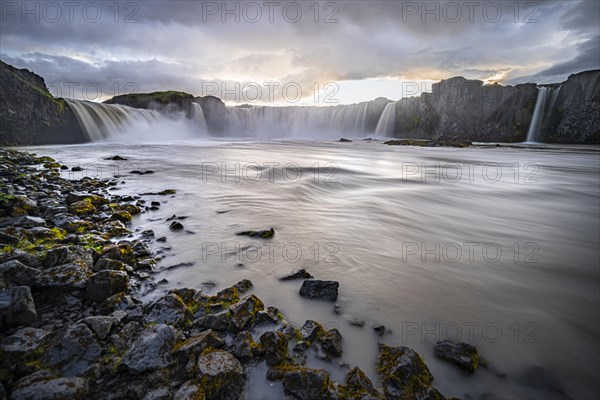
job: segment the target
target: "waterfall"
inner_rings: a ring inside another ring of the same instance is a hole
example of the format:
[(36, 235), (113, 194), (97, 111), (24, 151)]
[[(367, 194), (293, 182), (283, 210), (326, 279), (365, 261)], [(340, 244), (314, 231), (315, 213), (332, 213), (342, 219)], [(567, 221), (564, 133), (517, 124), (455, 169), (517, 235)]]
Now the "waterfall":
[(192, 118), (200, 133), (204, 135), (204, 134), (208, 134), (208, 128), (204, 114), (201, 106), (197, 103), (193, 102), (192, 104), (193, 108), (193, 116)]
[(185, 118), (184, 113), (176, 113), (166, 116), (155, 110), (133, 108), (125, 105), (99, 103), (87, 101), (69, 99), (67, 100), (88, 140), (93, 142), (104, 140), (134, 141), (157, 142), (176, 139), (185, 139), (207, 135), (208, 129), (201, 107), (198, 105), (193, 108), (192, 120)]
[(386, 105), (382, 114), (377, 124), (375, 131), (375, 135), (378, 136), (390, 137), (393, 136), (395, 124), (395, 110), (396, 102), (391, 102)]
[(163, 118), (157, 111), (142, 109), (138, 109), (121, 105), (106, 104), (77, 100), (67, 100), (77, 119), (80, 125), (90, 141), (95, 141), (122, 136), (132, 130), (149, 129), (156, 122)]
[[(380, 99), (357, 104), (322, 107), (299, 106), (281, 107), (253, 106), (225, 107), (218, 117), (223, 122), (223, 134), (232, 137), (277, 138), (336, 138), (342, 135), (352, 137), (376, 133), (383, 136), (393, 134), (394, 122), (394, 102)], [(194, 101), (188, 120), (183, 112), (166, 115), (154, 110), (132, 108), (123, 105), (99, 103), (77, 100), (67, 100), (89, 141), (113, 140), (158, 141), (206, 137), (209, 131), (202, 106)]]
[[(529, 143), (535, 143), (539, 140), (539, 136), (543, 127), (545, 118), (553, 112), (555, 103), (562, 86), (562, 85), (556, 89), (543, 86), (538, 88), (538, 94), (535, 106), (526, 141)], [(550, 102), (548, 103), (549, 98)]]
[(377, 113), (372, 119), (379, 118), (381, 110), (374, 110), (373, 101), (356, 104), (325, 107), (293, 106), (289, 107), (248, 106), (242, 107), (228, 107), (226, 117), (229, 135), (270, 138), (316, 137), (320, 138), (333, 137), (343, 134), (354, 136), (363, 135), (373, 131), (373, 127), (368, 124), (372, 114)]

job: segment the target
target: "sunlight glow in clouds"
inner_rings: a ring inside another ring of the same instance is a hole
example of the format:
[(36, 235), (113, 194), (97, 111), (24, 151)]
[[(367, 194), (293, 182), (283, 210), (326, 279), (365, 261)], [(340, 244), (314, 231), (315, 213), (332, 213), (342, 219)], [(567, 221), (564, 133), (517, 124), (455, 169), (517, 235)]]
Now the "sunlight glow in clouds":
[[(250, 82), (263, 86), (276, 81), (280, 88), (298, 84), (303, 95), (293, 105), (314, 104), (316, 91), (319, 106), (331, 91), (323, 88), (329, 83), (337, 84), (336, 104), (347, 104), (383, 97), (394, 99), (429, 91), (432, 82), (456, 76), (506, 84), (531, 82), (546, 83), (563, 81), (570, 74), (600, 67), (600, 2), (592, 0), (504, 1), (480, 0), (475, 2), (349, 1), (298, 2), (280, 1), (272, 10), (262, 2), (192, 2), (188, 1), (116, 2), (81, 1), (73, 10), (63, 9), (60, 17), (44, 2), (2, 1), (0, 21), (1, 60), (18, 67), (27, 68), (43, 76), (48, 84), (60, 89), (67, 82), (77, 82), (73, 93), (58, 93), (85, 99), (81, 89), (91, 82), (103, 88), (99, 101), (125, 92), (124, 87), (135, 87), (136, 91), (179, 90), (201, 96), (206, 82), (242, 87)], [(255, 104), (286, 104), (282, 91), (275, 90), (273, 99), (264, 94)], [(259, 18), (255, 8), (262, 10)]]

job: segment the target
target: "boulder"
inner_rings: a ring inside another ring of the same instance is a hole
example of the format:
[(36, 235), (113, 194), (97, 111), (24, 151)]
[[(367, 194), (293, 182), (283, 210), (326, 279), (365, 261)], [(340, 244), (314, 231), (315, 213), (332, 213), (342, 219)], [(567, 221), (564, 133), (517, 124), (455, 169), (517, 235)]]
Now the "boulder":
[(202, 389), (198, 384), (193, 381), (187, 381), (179, 387), (173, 396), (173, 400), (187, 400), (191, 399), (196, 400), (205, 400), (206, 398)]
[(350, 370), (346, 376), (345, 381), (347, 387), (350, 392), (357, 394), (356, 398), (363, 398), (365, 393), (375, 398), (382, 398), (381, 394), (374, 388), (372, 382), (360, 368), (355, 367)]
[(210, 329), (208, 329), (188, 338), (175, 346), (174, 352), (175, 356), (185, 361), (192, 357), (201, 353), (208, 348), (220, 348), (224, 346), (224, 341), (220, 338)]
[(283, 361), (287, 359), (288, 353), (288, 339), (284, 334), (278, 331), (268, 331), (261, 335), (260, 340), (265, 349), (265, 360), (268, 365), (273, 366), (280, 364)]
[(322, 299), (330, 301), (336, 301), (338, 294), (339, 283), (335, 281), (309, 280), (305, 280), (302, 285), (299, 294), (303, 297), (314, 299), (315, 298)]
[(329, 373), (321, 369), (299, 368), (284, 373), (282, 383), (285, 393), (290, 395), (299, 400), (323, 400), (329, 397), (330, 382)]
[(245, 387), (245, 378), (243, 369), (240, 363), (234, 356), (227, 352), (223, 351), (214, 351), (199, 356), (197, 362), (198, 380), (206, 396), (206, 400), (238, 400)]
[(430, 386), (433, 377), (427, 367), (418, 353), (411, 349), (403, 346), (393, 347), (380, 343), (379, 348), (379, 353), (377, 359), (377, 369), (380, 376), (386, 398), (392, 400), (405, 400), (419, 398), (431, 400), (440, 399), (445, 399), (439, 392)]
[(61, 288), (67, 290), (76, 290), (85, 288), (88, 282), (90, 272), (88, 269), (76, 264), (71, 263), (69, 264), (61, 265), (41, 271), (37, 286), (48, 288)]
[(3, 352), (9, 356), (18, 356), (30, 353), (34, 351), (50, 337), (51, 332), (41, 329), (26, 327), (20, 329), (3, 340), (0, 346)]
[(11, 226), (16, 226), (28, 229), (38, 227), (45, 227), (46, 223), (45, 219), (39, 217), (29, 216), (28, 215), (24, 216), (4, 219), (0, 222), (0, 228)]
[(179, 338), (179, 334), (174, 328), (169, 325), (163, 324), (157, 324), (146, 327), (139, 335), (131, 347), (124, 355), (122, 365), (134, 373), (142, 373), (156, 369), (169, 367), (174, 361), (172, 354), (175, 345)]
[(158, 300), (151, 304), (149, 312), (144, 319), (145, 323), (160, 323), (169, 324), (178, 327), (183, 327), (189, 325), (193, 319), (193, 315), (181, 298), (175, 294), (170, 293), (158, 299)]
[(94, 206), (90, 201), (86, 200), (81, 200), (83, 201), (78, 201), (73, 203), (69, 205), (68, 209), (70, 213), (80, 216), (81, 215), (87, 215), (96, 212), (96, 208)]
[(312, 279), (314, 278), (306, 269), (302, 268), (287, 275), (280, 278), (281, 281), (295, 280), (298, 279)]
[(82, 376), (92, 369), (102, 353), (102, 349), (97, 342), (92, 332), (85, 323), (77, 323), (67, 327), (66, 330), (54, 338), (46, 353), (45, 359), (48, 365), (61, 371), (61, 376), (66, 376), (71, 377), (78, 376)]
[(311, 320), (306, 320), (300, 331), (301, 336), (303, 341), (309, 342), (309, 344), (315, 341), (315, 339), (323, 333), (323, 328), (318, 322)]
[(87, 398), (89, 387), (88, 380), (80, 377), (62, 377), (58, 378), (44, 375), (44, 370), (25, 377), (17, 382), (11, 394), (11, 399), (16, 400), (36, 400), (40, 399), (67, 400), (82, 400)]
[(333, 328), (324, 332), (320, 335), (319, 339), (321, 343), (323, 351), (330, 357), (341, 357), (343, 352), (342, 343), (342, 335), (337, 329)]
[(448, 340), (443, 340), (436, 343), (434, 350), (435, 356), (441, 359), (452, 362), (461, 368), (471, 373), (474, 373), (478, 366), (479, 360), (477, 349), (472, 345), (465, 343), (458, 343)]
[(37, 315), (33, 299), (31, 293), (30, 288), (26, 286), (14, 286), (7, 290), (0, 292), (0, 331), (13, 327), (24, 325), (29, 325), (34, 324), (37, 320)]
[(95, 334), (98, 339), (103, 340), (109, 335), (112, 328), (117, 323), (117, 319), (112, 316), (92, 316), (84, 318), (83, 321)]
[(275, 228), (271, 228), (267, 230), (260, 230), (256, 231), (252, 230), (239, 232), (236, 235), (241, 236), (258, 237), (266, 239), (271, 238), (273, 237), (275, 232), (274, 229)]
[(241, 330), (253, 324), (256, 318), (258, 312), (264, 309), (264, 304), (259, 298), (252, 294), (253, 295), (248, 296), (243, 299), (236, 305), (232, 309), (232, 314), (231, 323), (236, 329)]
[(125, 291), (128, 287), (128, 276), (126, 272), (122, 271), (115, 271), (105, 270), (96, 273), (90, 277), (85, 294), (85, 298), (93, 302), (102, 302), (114, 294)]
[(29, 267), (17, 260), (11, 260), (0, 265), (0, 280), (2, 280), (13, 285), (20, 286), (31, 286), (37, 283), (39, 279), (40, 271), (34, 268)]

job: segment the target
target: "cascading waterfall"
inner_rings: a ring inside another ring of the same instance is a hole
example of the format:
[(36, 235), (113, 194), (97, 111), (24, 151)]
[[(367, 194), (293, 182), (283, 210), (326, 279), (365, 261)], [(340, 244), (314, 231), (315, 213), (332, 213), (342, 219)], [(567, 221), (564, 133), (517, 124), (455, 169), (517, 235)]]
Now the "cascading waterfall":
[(395, 125), (395, 110), (396, 102), (391, 102), (386, 105), (375, 130), (375, 135), (387, 137), (388, 136), (393, 136)]
[(148, 129), (154, 124), (163, 118), (157, 111), (144, 109), (138, 109), (121, 105), (106, 104), (77, 100), (67, 100), (82, 128), (90, 141), (97, 141), (122, 136), (133, 130)]
[(193, 116), (192, 118), (194, 122), (198, 127), (201, 134), (208, 134), (208, 128), (204, 114), (201, 106), (197, 103), (193, 102), (192, 104), (193, 108)]
[(155, 110), (133, 108), (125, 105), (109, 104), (71, 99), (67, 100), (88, 140), (93, 141), (107, 140), (157, 142), (175, 139), (185, 139), (206, 136), (209, 131), (200, 105), (194, 103), (192, 119), (187, 119), (182, 112), (166, 116)]
[[(538, 88), (538, 94), (533, 114), (526, 141), (529, 143), (535, 143), (537, 142), (543, 126), (545, 118), (552, 113), (554, 106), (562, 85), (556, 89), (543, 86)], [(549, 98), (550, 102), (548, 103)]]
[(271, 137), (283, 138), (288, 137), (332, 137), (336, 135), (345, 134), (355, 136), (372, 132), (372, 126), (369, 130), (369, 117), (374, 113), (380, 113), (374, 117), (378, 118), (382, 111), (374, 110), (373, 102), (365, 102), (357, 104), (323, 107), (296, 106), (290, 107), (269, 107), (265, 106), (249, 107), (229, 107), (227, 116), (228, 134), (232, 136)]
[[(378, 100), (358, 104), (323, 107), (296, 106), (288, 107), (246, 106), (226, 108), (226, 113), (219, 118), (224, 119), (223, 134), (233, 137), (281, 138), (334, 138), (342, 134), (354, 137), (373, 133), (375, 129), (377, 135), (386, 136), (393, 134), (394, 122), (394, 102)], [(139, 109), (122, 105), (99, 103), (77, 100), (68, 101), (89, 141), (114, 140), (157, 141), (208, 136), (209, 130), (202, 106), (194, 101), (187, 119), (183, 113), (165, 115), (155, 110)]]

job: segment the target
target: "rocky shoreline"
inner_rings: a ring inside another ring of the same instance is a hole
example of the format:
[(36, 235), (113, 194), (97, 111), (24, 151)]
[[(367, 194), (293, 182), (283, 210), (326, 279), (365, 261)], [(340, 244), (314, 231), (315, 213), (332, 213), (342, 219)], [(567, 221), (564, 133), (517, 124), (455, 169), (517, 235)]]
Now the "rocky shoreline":
[[(316, 351), (322, 359), (333, 361), (343, 354), (343, 337), (337, 329), (326, 329), (319, 322), (308, 320), (300, 329), (290, 324), (276, 307), (266, 306), (252, 291), (252, 282), (244, 280), (211, 296), (194, 287), (166, 290), (152, 302), (143, 302), (139, 294), (142, 287), (155, 286), (153, 275), (156, 262), (149, 245), (155, 240), (153, 232), (147, 230), (135, 236), (131, 229), (132, 216), (158, 206), (140, 196), (115, 195), (108, 190), (120, 183), (118, 179), (97, 179), (65, 180), (58, 171), (66, 168), (52, 158), (0, 148), (0, 391), (0, 398), (25, 399), (49, 398), (58, 399), (243, 399), (249, 371), (263, 362), (267, 365), (266, 379), (280, 381), (286, 394), (295, 399), (445, 399), (432, 385), (433, 377), (420, 355), (408, 347), (392, 347), (380, 342), (376, 363), (381, 385), (374, 383), (357, 367), (348, 370), (345, 382), (333, 382), (326, 370), (306, 367), (307, 353)], [(467, 344), (442, 341), (436, 345), (435, 355), (473, 373), (480, 362), (476, 348)], [(303, 279), (299, 296), (336, 301), (339, 284), (333, 281), (319, 281), (303, 269), (281, 280)], [(256, 234), (266, 240), (276, 233), (271, 229), (259, 232), (247, 231), (238, 234)], [(173, 189), (162, 190), (156, 194), (174, 195)]]

